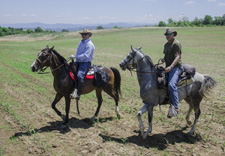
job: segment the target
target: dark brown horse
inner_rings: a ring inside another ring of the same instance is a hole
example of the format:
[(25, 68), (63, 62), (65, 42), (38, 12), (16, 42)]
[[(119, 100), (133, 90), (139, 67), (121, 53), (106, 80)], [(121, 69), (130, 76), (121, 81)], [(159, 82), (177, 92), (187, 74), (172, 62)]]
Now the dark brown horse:
[[(41, 51), (38, 55), (36, 59), (31, 66), (31, 68), (32, 72), (36, 72), (44, 68), (45, 67), (50, 67), (53, 75), (54, 79), (53, 85), (56, 92), (57, 92), (54, 100), (52, 104), (52, 107), (60, 117), (64, 120), (63, 127), (67, 124), (69, 120), (69, 116), (70, 104), (71, 100), (70, 95), (74, 88), (75, 84), (75, 83), (71, 78), (69, 74), (70, 67), (67, 63), (67, 60), (53, 49), (54, 47), (50, 48), (47, 46), (46, 48)], [(117, 117), (120, 118), (120, 116), (118, 108), (119, 94), (121, 95), (121, 89), (120, 91), (121, 81), (121, 77), (119, 71), (115, 68), (111, 67), (107, 68), (103, 66), (101, 69), (101, 71), (106, 73), (109, 77), (107, 83), (103, 85), (100, 87), (96, 87), (94, 84), (94, 79), (86, 79), (84, 80), (84, 84), (82, 87), (82, 94), (87, 94), (95, 90), (98, 101), (98, 106), (96, 111), (94, 115), (91, 119), (93, 119), (98, 116), (99, 111), (103, 100), (102, 97), (102, 90), (103, 90), (115, 100)], [(66, 116), (65, 116), (56, 108), (56, 104), (60, 101), (63, 96), (65, 98), (66, 106), (65, 110), (66, 112)]]

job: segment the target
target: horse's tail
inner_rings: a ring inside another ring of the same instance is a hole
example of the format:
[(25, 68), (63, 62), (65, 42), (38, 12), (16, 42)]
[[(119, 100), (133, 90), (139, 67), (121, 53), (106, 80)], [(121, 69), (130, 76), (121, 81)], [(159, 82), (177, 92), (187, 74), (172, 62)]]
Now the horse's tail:
[(214, 87), (216, 86), (217, 82), (212, 78), (208, 75), (203, 75), (204, 77), (203, 81), (201, 85), (201, 87), (199, 91), (200, 95), (204, 98), (209, 98), (211, 94), (209, 93), (212, 93)]
[(118, 101), (119, 99), (119, 94), (122, 98), (121, 87), (121, 76), (119, 71), (117, 71), (119, 70), (113, 67), (111, 67), (109, 68), (113, 71), (115, 79), (114, 80), (114, 88), (116, 92), (116, 93), (118, 96)]

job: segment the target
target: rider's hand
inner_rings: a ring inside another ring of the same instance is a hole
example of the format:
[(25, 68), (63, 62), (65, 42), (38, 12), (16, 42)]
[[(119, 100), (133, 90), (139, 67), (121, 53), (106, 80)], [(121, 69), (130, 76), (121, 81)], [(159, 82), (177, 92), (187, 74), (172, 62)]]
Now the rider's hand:
[(70, 57), (71, 59), (75, 59), (76, 58), (75, 55), (71, 55)]
[(165, 73), (167, 73), (171, 71), (172, 69), (172, 67), (170, 66), (165, 69)]

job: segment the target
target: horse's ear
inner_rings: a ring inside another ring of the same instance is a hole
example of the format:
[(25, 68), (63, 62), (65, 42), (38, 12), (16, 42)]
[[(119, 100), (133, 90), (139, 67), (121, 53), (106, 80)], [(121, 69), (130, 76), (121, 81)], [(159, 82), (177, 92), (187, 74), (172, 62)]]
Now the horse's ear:
[(141, 50), (142, 46), (138, 47), (140, 48), (137, 48), (137, 50)]
[(49, 49), (49, 46), (47, 44), (46, 49)]
[(54, 49), (54, 45), (52, 48), (49, 49), (52, 50)]
[(131, 50), (134, 51), (135, 51), (132, 46), (131, 44)]

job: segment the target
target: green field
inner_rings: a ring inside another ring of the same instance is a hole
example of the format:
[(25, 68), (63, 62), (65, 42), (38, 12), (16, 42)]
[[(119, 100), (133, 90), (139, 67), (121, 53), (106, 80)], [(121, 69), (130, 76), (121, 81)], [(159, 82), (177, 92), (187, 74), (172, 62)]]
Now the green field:
[[(112, 30), (93, 30), (93, 35), (91, 39), (95, 45), (95, 50), (93, 64), (109, 67), (116, 67), (120, 71), (122, 79), (122, 86), (121, 86), (123, 97), (120, 99), (119, 106), (122, 117), (119, 121), (116, 117), (114, 101), (106, 94), (103, 94), (103, 104), (96, 122), (90, 124), (87, 120), (94, 115), (97, 105), (97, 100), (95, 96), (95, 92), (82, 96), (80, 102), (81, 117), (76, 112), (75, 101), (72, 101), (70, 114), (69, 131), (64, 131), (60, 130), (59, 125), (63, 122), (50, 107), (55, 95), (53, 87), (53, 78), (51, 73), (47, 74), (31, 73), (30, 66), (36, 58), (38, 53), (48, 45), (50, 47), (54, 46), (57, 51), (67, 59), (71, 55), (76, 53), (77, 46), (81, 39), (79, 33), (75, 32), (48, 34), (22, 35), (0, 37), (0, 118), (4, 120), (0, 120), (0, 156), (3, 155), (199, 155), (220, 155), (224, 154), (225, 142), (225, 69), (225, 27), (207, 27), (173, 28), (178, 32), (177, 39), (182, 43), (182, 62), (195, 66), (198, 72), (204, 74), (208, 74), (216, 80), (218, 84), (214, 92), (212, 100), (202, 101), (201, 106), (202, 113), (196, 129), (196, 133), (193, 137), (186, 134), (190, 128), (185, 128), (186, 123), (185, 118), (188, 108), (188, 106), (183, 100), (180, 105), (181, 113), (178, 118), (169, 119), (166, 117), (168, 106), (162, 106), (162, 112), (160, 112), (158, 107), (154, 108), (153, 133), (144, 140), (138, 135), (138, 123), (136, 118), (136, 114), (143, 104), (139, 94), (139, 88), (135, 72), (131, 75), (129, 71), (123, 71), (119, 68), (119, 64), (127, 55), (130, 51), (130, 46), (137, 47), (142, 46), (142, 51), (151, 57), (154, 63), (157, 63), (159, 59), (163, 57), (163, 47), (166, 42), (164, 34), (166, 28), (147, 28), (114, 29)], [(62, 99), (57, 106), (65, 114), (64, 99)], [(142, 118), (147, 127), (147, 114)], [(195, 114), (192, 111), (192, 120)]]

